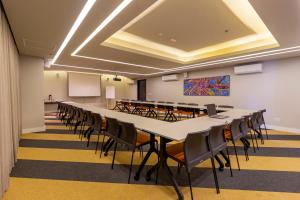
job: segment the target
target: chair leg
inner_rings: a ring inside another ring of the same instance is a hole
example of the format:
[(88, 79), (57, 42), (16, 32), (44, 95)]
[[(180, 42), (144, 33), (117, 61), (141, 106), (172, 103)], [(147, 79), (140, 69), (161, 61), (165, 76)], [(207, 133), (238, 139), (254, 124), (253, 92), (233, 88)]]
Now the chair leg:
[(256, 153), (256, 148), (255, 148), (253, 136), (251, 130), (250, 132), (250, 137), (252, 142), (253, 148), (254, 153)]
[(128, 181), (128, 185), (130, 182), (131, 174), (133, 161), (133, 157), (134, 155), (135, 149), (133, 149), (131, 158), (131, 162), (130, 167)]
[(113, 170), (115, 157), (117, 146), (118, 143), (116, 141), (115, 144), (114, 151), (112, 165), (111, 167)]
[(190, 174), (191, 173), (187, 170), (188, 181), (189, 183), (190, 191), (191, 199), (193, 200), (193, 194), (191, 181)]
[(265, 122), (263, 123), (265, 128), (264, 128), (266, 133), (267, 141), (269, 139), (268, 134), (267, 128)]
[(258, 131), (261, 137), (261, 144), (264, 144), (264, 140), (262, 132), (261, 127), (259, 127)]
[(234, 140), (232, 140), (232, 142), (233, 144), (236, 157), (238, 168), (240, 172), (239, 158), (238, 160), (238, 157), (236, 147)]
[(226, 148), (227, 157), (229, 162), (230, 171), (231, 177), (233, 177), (232, 166), (231, 167), (231, 162), (229, 154), (228, 148)]
[[(158, 183), (158, 178), (159, 168), (159, 164), (156, 169), (156, 186)], [(158, 155), (158, 162), (157, 163), (161, 162), (160, 161), (160, 157)]]
[(104, 141), (106, 134), (105, 136), (105, 131), (104, 133), (101, 146), (100, 151), (100, 158), (101, 158), (104, 146)]
[[(255, 131), (253, 131), (254, 138), (256, 142), (257, 150), (259, 150), (258, 142), (257, 139)], [(252, 131), (251, 130), (251, 132), (252, 132)]]
[(218, 181), (217, 174), (215, 166), (214, 158), (212, 156), (211, 159), (212, 168), (213, 172), (214, 178), (217, 194), (221, 193), (220, 192), (219, 185)]
[(95, 155), (97, 152), (99, 143), (100, 135), (101, 130), (98, 134), (96, 146), (95, 151)]

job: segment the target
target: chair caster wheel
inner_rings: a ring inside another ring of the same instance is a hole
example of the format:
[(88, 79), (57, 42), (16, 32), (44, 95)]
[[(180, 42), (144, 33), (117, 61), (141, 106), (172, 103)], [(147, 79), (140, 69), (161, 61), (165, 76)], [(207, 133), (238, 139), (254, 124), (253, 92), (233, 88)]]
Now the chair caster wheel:
[(151, 177), (150, 176), (146, 176), (145, 178), (148, 183), (151, 179)]
[(219, 167), (219, 171), (222, 171), (220, 172), (224, 171), (224, 167)]
[(225, 163), (226, 168), (227, 167), (230, 167), (230, 163)]
[(108, 154), (109, 153), (104, 153), (104, 156), (107, 156)]
[(139, 176), (135, 175), (134, 178), (135, 181), (138, 181), (139, 180)]

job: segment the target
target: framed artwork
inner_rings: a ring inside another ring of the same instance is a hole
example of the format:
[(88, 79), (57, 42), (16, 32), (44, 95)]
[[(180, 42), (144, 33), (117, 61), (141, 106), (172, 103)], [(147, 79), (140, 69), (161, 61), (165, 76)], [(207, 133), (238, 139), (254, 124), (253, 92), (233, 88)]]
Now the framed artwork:
[(230, 75), (224, 75), (226, 76), (207, 77), (203, 78), (187, 79), (184, 80), (184, 95), (187, 96), (229, 96), (230, 94)]

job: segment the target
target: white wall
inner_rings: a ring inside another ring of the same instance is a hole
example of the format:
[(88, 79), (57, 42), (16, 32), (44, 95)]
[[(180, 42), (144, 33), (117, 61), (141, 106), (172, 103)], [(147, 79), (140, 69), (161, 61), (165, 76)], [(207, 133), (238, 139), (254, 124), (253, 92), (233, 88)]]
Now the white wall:
[(44, 92), (43, 90), (44, 99), (48, 99), (48, 95), (51, 94), (54, 100), (72, 101), (84, 103), (95, 103), (103, 105), (101, 106), (106, 106), (105, 91), (106, 86), (111, 85), (116, 86), (116, 99), (128, 98), (132, 99), (136, 99), (136, 90), (135, 85), (129, 85), (127, 77), (121, 77), (123, 81), (117, 82), (112, 80), (114, 76), (112, 75), (101, 75), (101, 97), (68, 97), (68, 73), (65, 71), (44, 71)]
[(27, 56), (20, 56), (20, 74), (21, 94), (22, 116), (22, 124), (23, 132), (28, 132), (41, 131), (45, 130), (44, 119), (44, 103), (43, 99), (44, 81), (43, 73), (44, 69), (44, 60), (39, 58)]
[(185, 96), (183, 94), (183, 76), (181, 73), (179, 81), (171, 82), (165, 82), (161, 81), (161, 77), (158, 77), (147, 79), (147, 99), (181, 102), (192, 102), (202, 104), (212, 103), (232, 105), (239, 108), (257, 109), (266, 108), (267, 110), (265, 117), (268, 124), (273, 125), (274, 128), (300, 132), (300, 91), (298, 79), (300, 74), (300, 57), (295, 58), (285, 59), (265, 62), (263, 63), (264, 69), (263, 73), (258, 74), (240, 75), (234, 75), (233, 71), (233, 67), (219, 68), (194, 72), (189, 72), (189, 78), (206, 77), (224, 75), (231, 75), (231, 93), (229, 97), (223, 97), (201, 96), (197, 97)]

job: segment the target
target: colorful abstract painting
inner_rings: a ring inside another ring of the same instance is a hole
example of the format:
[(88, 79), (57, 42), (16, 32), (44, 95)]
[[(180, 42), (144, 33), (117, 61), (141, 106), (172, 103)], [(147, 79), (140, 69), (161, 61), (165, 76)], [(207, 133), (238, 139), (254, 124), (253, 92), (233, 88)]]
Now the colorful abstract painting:
[(228, 75), (224, 76), (220, 76), (203, 78), (191, 79), (185, 79), (184, 82), (184, 95), (187, 96), (229, 96), (230, 94), (230, 77), (231, 76)]

